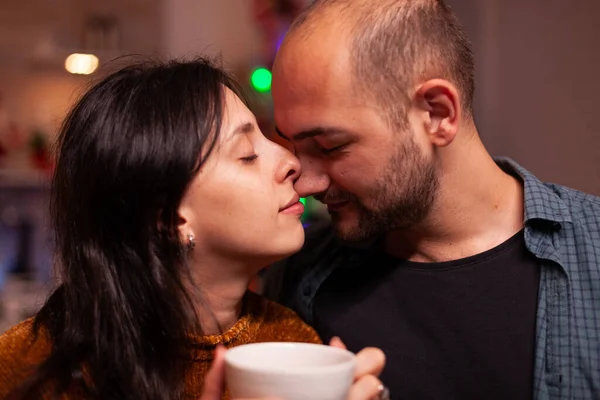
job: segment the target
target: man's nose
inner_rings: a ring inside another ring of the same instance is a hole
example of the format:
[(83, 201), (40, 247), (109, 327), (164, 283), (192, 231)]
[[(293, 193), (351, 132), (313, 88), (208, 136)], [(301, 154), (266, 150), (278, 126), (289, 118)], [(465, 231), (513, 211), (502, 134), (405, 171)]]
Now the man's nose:
[(330, 180), (327, 174), (320, 172), (318, 173), (310, 168), (307, 168), (303, 165), (302, 173), (295, 183), (294, 188), (300, 197), (306, 197), (325, 192), (330, 185)]

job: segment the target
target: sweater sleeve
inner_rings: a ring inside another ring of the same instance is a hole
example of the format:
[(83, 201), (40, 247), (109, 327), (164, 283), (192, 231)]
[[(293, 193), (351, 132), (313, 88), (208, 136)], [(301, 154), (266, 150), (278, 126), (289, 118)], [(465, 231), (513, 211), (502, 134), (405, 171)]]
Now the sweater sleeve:
[(44, 332), (40, 332), (36, 338), (33, 331), (33, 319), (28, 319), (11, 328), (0, 336), (0, 399), (6, 398), (9, 393), (19, 387), (25, 380), (40, 364), (50, 353), (50, 345)]

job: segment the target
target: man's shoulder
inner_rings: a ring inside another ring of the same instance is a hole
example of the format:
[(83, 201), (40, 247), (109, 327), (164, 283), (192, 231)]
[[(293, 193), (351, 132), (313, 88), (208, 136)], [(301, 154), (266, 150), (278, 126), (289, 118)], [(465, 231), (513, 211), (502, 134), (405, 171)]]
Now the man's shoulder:
[(325, 222), (308, 226), (305, 230), (305, 242), (301, 250), (297, 253), (272, 265), (264, 272), (263, 277), (264, 285), (263, 294), (268, 298), (286, 305), (290, 307), (290, 301), (295, 293), (296, 289), (305, 276), (313, 272), (315, 269), (322, 268), (331, 261), (342, 247), (340, 241), (336, 238), (335, 233), (329, 223)]
[(340, 246), (340, 242), (337, 238), (330, 222), (321, 222), (308, 226), (305, 230), (305, 242), (302, 249), (296, 255), (301, 259), (314, 254), (325, 251), (331, 248)]
[(596, 226), (600, 223), (600, 197), (585, 193), (581, 191), (558, 184), (540, 181), (536, 176), (509, 158), (503, 157), (495, 157), (495, 160), (502, 169), (509, 173), (518, 175), (524, 183), (525, 195), (525, 212), (526, 220), (539, 219), (560, 222), (572, 222), (585, 225)]
[[(530, 226), (539, 226), (543, 234), (555, 235), (553, 240), (559, 240), (560, 246), (552, 246), (560, 252), (556, 254), (560, 259), (562, 264), (574, 273), (577, 269), (583, 271), (590, 267), (597, 271), (600, 263), (600, 197), (596, 196), (562, 185), (551, 183), (540, 183), (539, 188), (546, 191), (530, 202), (525, 204), (527, 220), (532, 222)], [(536, 246), (540, 254), (546, 254), (543, 249)], [(548, 230), (547, 226), (560, 227)], [(541, 220), (541, 225), (536, 223)]]
[(580, 225), (586, 230), (590, 229), (600, 232), (600, 197), (561, 185), (550, 183), (543, 184), (553, 191), (561, 201), (563, 209), (571, 222)]
[(303, 246), (299, 252), (273, 265), (288, 268), (293, 268), (300, 265), (307, 266), (306, 264), (312, 265), (326, 255), (331, 254), (331, 251), (341, 247), (341, 242), (336, 238), (335, 233), (330, 223), (325, 222), (308, 226), (305, 230), (305, 241)]
[(560, 185), (554, 184), (546, 184), (550, 187), (561, 197), (571, 212), (576, 216), (583, 216), (593, 218), (600, 219), (600, 197), (580, 191), (575, 189)]

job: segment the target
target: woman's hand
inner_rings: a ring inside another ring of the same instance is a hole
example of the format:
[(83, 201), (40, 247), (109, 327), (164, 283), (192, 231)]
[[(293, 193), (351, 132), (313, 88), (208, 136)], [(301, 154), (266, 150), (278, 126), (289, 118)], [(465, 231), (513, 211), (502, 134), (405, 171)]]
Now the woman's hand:
[[(213, 362), (205, 378), (203, 393), (199, 400), (221, 400), (223, 391), (224, 393), (225, 375), (225, 362), (224, 357), (226, 350), (223, 346), (217, 346)], [(275, 398), (264, 398), (262, 399), (251, 399), (254, 400), (279, 400)], [(237, 400), (244, 400), (242, 399), (234, 399)]]
[(200, 400), (220, 400), (224, 387), (225, 367), (224, 354), (226, 350), (222, 346), (218, 346), (215, 351), (213, 362), (205, 378), (203, 392)]
[[(380, 399), (382, 394), (386, 389), (378, 378), (384, 367), (386, 359), (384, 354), (379, 348), (366, 348), (357, 353), (356, 357), (357, 363), (357, 367), (355, 373), (355, 380), (350, 390), (348, 400), (363, 400)], [(346, 349), (346, 347), (339, 338), (335, 337), (330, 342), (330, 346)]]

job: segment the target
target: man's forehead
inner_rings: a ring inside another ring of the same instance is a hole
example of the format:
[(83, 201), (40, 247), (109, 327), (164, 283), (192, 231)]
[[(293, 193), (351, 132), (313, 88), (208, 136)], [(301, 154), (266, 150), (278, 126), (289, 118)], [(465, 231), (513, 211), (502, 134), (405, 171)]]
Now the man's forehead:
[(275, 62), (273, 74), (275, 79), (281, 78), (287, 81), (309, 77), (326, 77), (329, 73), (334, 71), (338, 73), (343, 72), (350, 67), (350, 57), (347, 44), (347, 38), (338, 31), (329, 26), (310, 36), (294, 36), (285, 40), (278, 53)]
[(355, 107), (358, 100), (355, 95), (349, 53), (343, 43), (335, 42), (335, 37), (326, 35), (319, 40), (294, 40), (284, 43), (274, 65), (272, 91), (274, 101), (275, 115), (276, 122), (284, 136), (292, 135), (298, 132), (331, 125), (332, 121), (343, 114), (345, 109)]
[(274, 99), (276, 108), (278, 102), (303, 101), (318, 102), (340, 101), (338, 97), (343, 96), (348, 96), (348, 92), (352, 90), (350, 66), (339, 58), (331, 58), (327, 59), (313, 51), (314, 53), (300, 54), (296, 57), (282, 60), (274, 69), (272, 86)]

